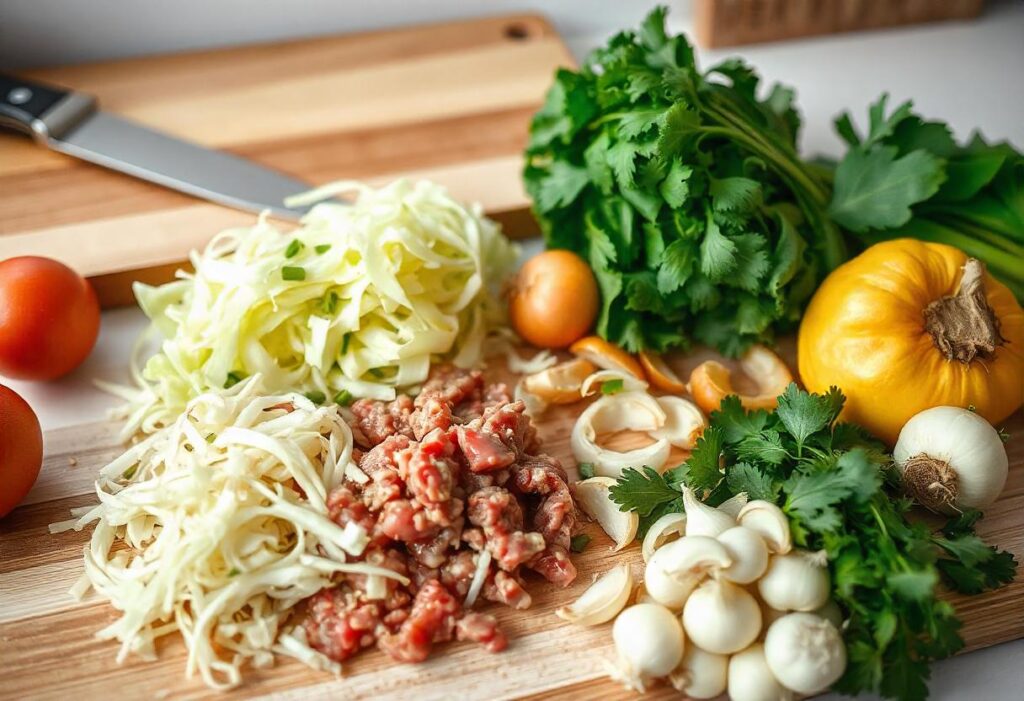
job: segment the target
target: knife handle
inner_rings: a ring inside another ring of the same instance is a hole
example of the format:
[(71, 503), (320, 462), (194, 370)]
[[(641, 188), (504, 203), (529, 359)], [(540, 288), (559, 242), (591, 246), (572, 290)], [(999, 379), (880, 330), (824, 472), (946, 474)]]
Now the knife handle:
[(51, 138), (59, 138), (66, 133), (96, 109), (96, 102), (92, 95), (71, 91), (16, 77), (12, 75), (0, 73), (0, 127), (7, 127), (28, 134), (45, 143)]

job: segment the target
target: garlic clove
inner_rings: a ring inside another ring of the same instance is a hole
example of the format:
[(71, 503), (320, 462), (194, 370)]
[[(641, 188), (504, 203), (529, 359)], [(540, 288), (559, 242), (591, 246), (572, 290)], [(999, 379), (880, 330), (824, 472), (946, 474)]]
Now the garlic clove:
[(767, 568), (769, 557), (767, 546), (759, 534), (742, 526), (736, 526), (724, 532), (718, 536), (719, 542), (723, 544), (733, 563), (721, 572), (722, 576), (730, 581), (740, 584), (748, 584), (756, 580), (763, 575)]
[(634, 511), (624, 512), (611, 500), (610, 489), (617, 481), (611, 477), (598, 476), (576, 483), (574, 491), (577, 503), (583, 511), (593, 518), (612, 539), (615, 544), (614, 551), (620, 550), (635, 539), (639, 524), (639, 517)]
[(779, 682), (769, 668), (765, 659), (764, 646), (760, 643), (754, 643), (748, 647), (732, 656), (728, 661), (727, 684), (730, 701), (790, 701), (794, 694)]
[(648, 530), (642, 542), (642, 554), (644, 561), (648, 562), (656, 550), (674, 536), (681, 536), (685, 533), (686, 515), (675, 513), (664, 515), (654, 522)]
[(709, 579), (700, 585), (688, 598), (683, 608), (682, 621), (687, 636), (693, 644), (709, 652), (720, 654), (732, 654), (745, 648), (756, 640), (762, 628), (761, 610), (754, 597), (743, 588), (724, 579)]
[(659, 471), (667, 462), (672, 446), (665, 440), (659, 440), (647, 446), (629, 451), (621, 452), (602, 447), (597, 442), (597, 434), (628, 430), (647, 432), (656, 430), (664, 425), (666, 418), (665, 413), (654, 397), (642, 392), (623, 392), (616, 395), (603, 396), (585, 409), (575, 423), (571, 432), (570, 443), (575, 459), (581, 463), (586, 462), (594, 465), (596, 474), (609, 477), (618, 477), (625, 468), (644, 464)]
[(764, 645), (765, 660), (772, 673), (784, 687), (805, 695), (813, 695), (825, 690), (842, 676), (847, 662), (846, 649), (839, 631), (834, 625), (819, 616), (809, 613), (791, 613), (775, 621), (766, 634)]
[(729, 515), (713, 507), (707, 505), (697, 499), (692, 489), (684, 486), (683, 491), (684, 506), (686, 513), (686, 536), (706, 536), (714, 538), (736, 525), (736, 521)]
[(616, 616), (625, 606), (633, 590), (633, 578), (629, 565), (621, 565), (603, 574), (570, 605), (556, 609), (555, 614), (564, 620), (578, 625), (589, 626), (607, 622)]
[(644, 582), (648, 595), (657, 602), (674, 610), (681, 609), (693, 590), (711, 573), (719, 571), (729, 566), (731, 561), (724, 546), (714, 539), (704, 536), (687, 536), (666, 544), (656, 550), (646, 565)]
[(645, 603), (631, 606), (620, 613), (612, 627), (612, 636), (617, 652), (617, 662), (613, 677), (622, 682), (628, 688), (643, 693), (652, 679), (669, 675), (681, 662), (684, 650), (683, 630), (678, 619), (671, 611), (657, 604)]
[(669, 680), (673, 687), (693, 699), (710, 699), (719, 696), (726, 691), (729, 657), (708, 652), (694, 645), (688, 645), (686, 649), (680, 666), (669, 675)]
[(813, 611), (825, 605), (830, 595), (830, 579), (827, 567), (827, 561), (815, 554), (802, 550), (795, 550), (785, 554), (776, 554), (770, 558), (767, 570), (757, 583), (759, 593), (763, 601), (772, 608), (788, 611)]
[(788, 518), (777, 505), (767, 501), (757, 500), (748, 503), (741, 509), (736, 519), (739, 524), (758, 533), (765, 541), (770, 552), (784, 554), (789, 552), (792, 548), (792, 542)]
[(692, 449), (706, 426), (706, 420), (697, 406), (691, 402), (679, 397), (668, 396), (656, 398), (666, 415), (666, 421), (663, 427), (648, 433), (653, 439), (665, 439), (672, 445), (687, 450)]
[(739, 492), (717, 506), (716, 508), (732, 517), (734, 519), (738, 519), (739, 514), (742, 509), (748, 502), (749, 498), (746, 492)]

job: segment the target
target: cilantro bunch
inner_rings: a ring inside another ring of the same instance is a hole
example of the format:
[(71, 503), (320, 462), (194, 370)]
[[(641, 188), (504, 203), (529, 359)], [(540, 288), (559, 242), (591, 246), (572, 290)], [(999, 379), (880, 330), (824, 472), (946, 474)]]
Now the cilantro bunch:
[(988, 144), (978, 133), (965, 145), (956, 144), (946, 123), (926, 120), (913, 112), (909, 100), (887, 115), (887, 95), (883, 95), (869, 110), (868, 132), (862, 137), (854, 127), (849, 114), (843, 114), (836, 122), (837, 131), (850, 147), (835, 171), (830, 216), (845, 229), (860, 234), (865, 242), (907, 237), (951, 245), (985, 262), (989, 270), (1013, 291), (1018, 300), (1024, 300), (1024, 155), (1006, 143)]
[(845, 258), (842, 236), (826, 214), (829, 200), (828, 171), (802, 162), (795, 146), (800, 119), (793, 106), (794, 91), (776, 84), (764, 99), (758, 99), (759, 76), (736, 58), (700, 72), (685, 37), (665, 34), (665, 8), (654, 9), (638, 30), (619, 33), (589, 57), (579, 71), (560, 70), (531, 126), (524, 180), (548, 246), (572, 250), (590, 262), (603, 298), (597, 333), (631, 351), (685, 345), (693, 338), (734, 356), (755, 342), (770, 341), (776, 331), (792, 328), (821, 277)]
[(776, 411), (745, 411), (735, 395), (724, 400), (686, 463), (661, 475), (651, 469), (627, 470), (611, 490), (612, 499), (623, 509), (639, 513), (643, 532), (662, 514), (683, 511), (680, 486), (685, 483), (715, 505), (740, 492), (778, 504), (788, 516), (794, 543), (801, 548), (827, 551), (834, 598), (849, 619), (843, 633), (849, 664), (835, 690), (851, 694), (872, 689), (884, 696), (909, 701), (926, 698), (930, 661), (955, 653), (963, 645), (953, 605), (936, 597), (939, 580), (958, 592), (974, 594), (1011, 582), (1017, 565), (1011, 554), (986, 545), (972, 530), (979, 512), (966, 512), (935, 533), (924, 523), (908, 520), (911, 500), (890, 497), (885, 487), (891, 476), (891, 459), (881, 445), (856, 425), (836, 422), (845, 398), (835, 387), (825, 395), (809, 394), (791, 384), (779, 398)]

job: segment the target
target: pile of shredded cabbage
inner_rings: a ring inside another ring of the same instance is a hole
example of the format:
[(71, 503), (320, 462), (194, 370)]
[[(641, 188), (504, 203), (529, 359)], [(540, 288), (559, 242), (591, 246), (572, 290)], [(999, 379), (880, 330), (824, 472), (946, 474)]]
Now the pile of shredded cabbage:
[(85, 574), (71, 592), (80, 597), (92, 587), (122, 613), (116, 621), (98, 633), (99, 638), (120, 640), (119, 663), (131, 652), (153, 658), (155, 638), (179, 631), (188, 649), (187, 675), (198, 671), (208, 686), (223, 689), (239, 685), (244, 662), (259, 667), (272, 665), (274, 653), (293, 656), (314, 667), (338, 672), (339, 666), (307, 645), (302, 628), (284, 629), (293, 606), (330, 584), (333, 572), (359, 572), (383, 587), (383, 577), (409, 581), (391, 570), (346, 559), (361, 554), (369, 538), (362, 527), (352, 523), (342, 528), (328, 518), (327, 495), (344, 477), (364, 482), (367, 478), (351, 461), (352, 436), (336, 407), (318, 407), (299, 393), (266, 396), (258, 374), (228, 389), (204, 394), (191, 401), (172, 425), (154, 433), (103, 468), (96, 485), (99, 505), (74, 511), (80, 518), (51, 526), (52, 533), (97, 523), (85, 551)]
[(254, 227), (226, 230), (190, 258), (195, 273), (179, 273), (179, 280), (157, 287), (136, 283), (135, 294), (162, 345), (141, 369), (138, 356), (146, 344), (141, 341), (131, 368), (138, 388), (106, 387), (129, 401), (120, 414), (126, 420), (125, 435), (152, 431), (172, 423), (190, 399), (207, 390), (224, 388), (243, 378), (260, 372), (269, 391), (298, 390), (322, 402), (348, 396), (393, 399), (397, 388), (417, 385), (426, 378), (432, 361), (442, 358), (466, 368), (480, 361), (486, 335), (504, 320), (495, 289), (515, 265), (517, 250), (477, 206), (467, 208), (455, 201), (437, 183), (398, 181), (379, 189), (353, 182), (338, 182), (294, 199), (289, 204), (306, 204), (337, 195), (356, 195), (351, 205), (320, 201), (294, 231), (280, 231), (262, 217)]

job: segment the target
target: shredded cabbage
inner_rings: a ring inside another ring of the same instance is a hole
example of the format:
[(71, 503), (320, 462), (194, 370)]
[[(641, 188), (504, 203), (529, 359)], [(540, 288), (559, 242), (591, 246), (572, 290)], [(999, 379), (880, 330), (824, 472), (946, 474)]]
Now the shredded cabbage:
[[(265, 396), (261, 377), (257, 374), (228, 389), (204, 394), (191, 401), (174, 423), (139, 442), (102, 469), (95, 490), (100, 502), (74, 523), (76, 531), (95, 521), (95, 529), (84, 551), (85, 573), (71, 592), (80, 598), (92, 587), (122, 613), (117, 620), (96, 635), (121, 642), (118, 663), (131, 653), (154, 657), (154, 639), (178, 630), (188, 649), (187, 676), (198, 671), (208, 686), (223, 689), (239, 685), (244, 662), (259, 668), (273, 664), (273, 652), (290, 655), (320, 669), (338, 669), (308, 646), (301, 631), (283, 629), (294, 605), (330, 584), (334, 572), (357, 572), (371, 577), (409, 580), (388, 569), (346, 559), (361, 554), (368, 540), (364, 529), (351, 522), (344, 529), (329, 519), (326, 502), (329, 491), (346, 477), (352, 454), (352, 434), (335, 407), (319, 407), (299, 393)], [(61, 531), (68, 524), (54, 524), (50, 530)]]
[(126, 419), (125, 436), (170, 425), (191, 398), (259, 372), (269, 392), (295, 390), (330, 401), (342, 390), (352, 396), (393, 399), (397, 389), (423, 383), (433, 360), (443, 358), (466, 368), (481, 360), (484, 339), (504, 318), (492, 285), (499, 284), (515, 264), (518, 252), (477, 204), (466, 209), (435, 183), (399, 180), (378, 190), (355, 182), (338, 182), (289, 201), (292, 205), (312, 202), (336, 195), (355, 194), (352, 204), (318, 203), (294, 231), (279, 231), (262, 216), (254, 227), (228, 230), (217, 235), (204, 250), (190, 255), (194, 273), (178, 272), (179, 280), (157, 287), (136, 283), (135, 296), (162, 341), (158, 352), (140, 370), (138, 357), (132, 363), (137, 389), (108, 387), (129, 401), (120, 416)]

